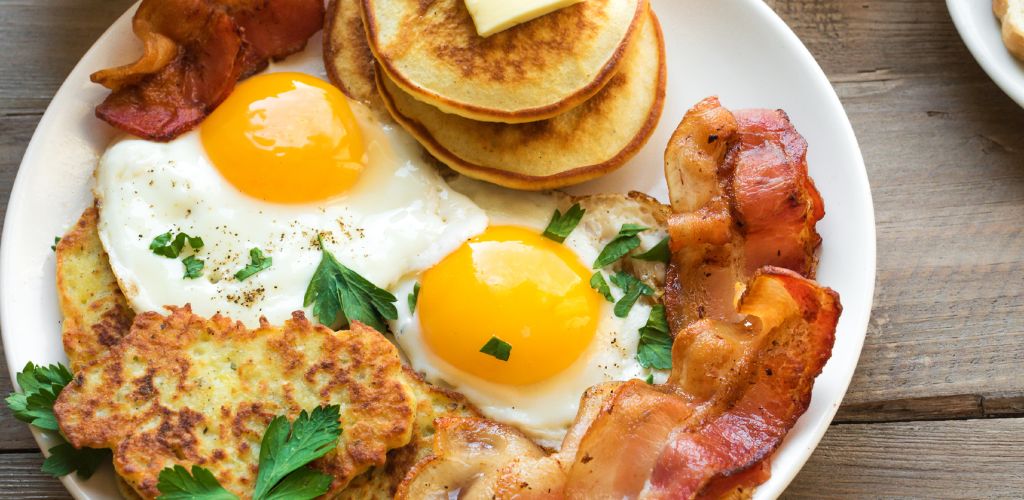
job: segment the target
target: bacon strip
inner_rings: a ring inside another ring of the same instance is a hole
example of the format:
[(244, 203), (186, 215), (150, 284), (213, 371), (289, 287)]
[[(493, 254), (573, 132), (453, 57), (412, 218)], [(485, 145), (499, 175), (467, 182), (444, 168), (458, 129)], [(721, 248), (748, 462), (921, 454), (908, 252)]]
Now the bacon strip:
[[(662, 451), (650, 476), (650, 485), (646, 493), (649, 498), (693, 498), (718, 480), (735, 484), (735, 476), (756, 468), (773, 453), (788, 432), (809, 406), (813, 382), (831, 355), (835, 329), (841, 311), (838, 296), (834, 291), (822, 288), (790, 271), (777, 268), (766, 268), (757, 272), (741, 302), (740, 309), (768, 325), (778, 325), (756, 340), (756, 355), (749, 369), (750, 376), (728, 410), (710, 418), (705, 425), (695, 428), (681, 428)], [(756, 473), (752, 479), (768, 479), (763, 473)]]
[(739, 132), (727, 158), (726, 169), (732, 171), (732, 190), (737, 221), (745, 238), (745, 271), (748, 275), (764, 266), (776, 266), (790, 269), (804, 276), (813, 277), (816, 264), (815, 251), (822, 241), (814, 226), (825, 215), (823, 201), (808, 173), (806, 158), (807, 143), (796, 130), (783, 110), (744, 110), (735, 113)]
[(806, 159), (807, 144), (782, 110), (746, 110), (733, 113), (723, 108), (714, 96), (699, 103), (687, 113), (670, 140), (665, 155), (665, 167), (674, 214), (669, 220), (673, 265), (668, 273), (666, 303), (670, 323), (676, 332), (694, 321), (707, 318), (734, 321), (735, 283), (746, 282), (755, 271), (765, 266), (784, 267), (813, 279), (816, 263), (816, 250), (822, 241), (814, 226), (824, 215), (824, 204), (808, 173)]
[(270, 59), (277, 59), (301, 50), (309, 37), (322, 27), (324, 8), (321, 0), (143, 0), (133, 19), (133, 30), (144, 43), (144, 53), (137, 62), (93, 73), (92, 80), (114, 91), (96, 109), (96, 115), (116, 128), (150, 140), (167, 141), (195, 127), (230, 93), (238, 79), (252, 74), (264, 68)]

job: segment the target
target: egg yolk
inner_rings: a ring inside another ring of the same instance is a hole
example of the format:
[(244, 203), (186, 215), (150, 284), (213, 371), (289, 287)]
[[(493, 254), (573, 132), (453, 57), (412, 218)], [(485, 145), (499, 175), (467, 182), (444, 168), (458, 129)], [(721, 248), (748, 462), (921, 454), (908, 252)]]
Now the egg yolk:
[[(422, 275), (417, 310), (426, 344), (435, 353), (453, 366), (492, 382), (513, 385), (529, 384), (549, 378), (567, 368), (583, 353), (594, 337), (602, 299), (589, 285), (590, 272), (571, 250), (528, 229), (510, 226), (497, 226), (470, 240)], [(510, 358), (505, 362), (480, 350), (493, 336), (511, 345)]]
[(340, 91), (328, 83), (314, 77), (298, 73), (271, 73), (250, 78), (239, 84), (228, 97), (201, 125), (200, 135), (204, 148), (218, 171), (236, 188), (249, 195), (266, 201), (282, 203), (302, 203), (327, 199), (345, 192), (357, 181), (364, 166), (364, 143), (359, 127), (346, 99)]

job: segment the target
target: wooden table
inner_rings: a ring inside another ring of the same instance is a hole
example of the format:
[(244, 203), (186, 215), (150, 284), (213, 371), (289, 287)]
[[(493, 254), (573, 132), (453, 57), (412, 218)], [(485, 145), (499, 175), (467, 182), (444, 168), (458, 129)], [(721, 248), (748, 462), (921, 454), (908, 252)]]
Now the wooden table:
[[(785, 496), (794, 498), (865, 497), (977, 498), (1024, 497), (1024, 112), (991, 83), (963, 46), (941, 0), (775, 0), (769, 2), (805, 42), (830, 77), (852, 121), (865, 156), (875, 200), (878, 244), (878, 276), (874, 310), (859, 367), (833, 426)], [(24, 149), (49, 100), (77, 60), (107, 26), (129, 6), (132, 0), (0, 0), (0, 198), (5, 206)], [(68, 496), (60, 483), (38, 472), (42, 458), (27, 428), (0, 409), (0, 498), (51, 498)], [(0, 356), (0, 388), (12, 387)]]

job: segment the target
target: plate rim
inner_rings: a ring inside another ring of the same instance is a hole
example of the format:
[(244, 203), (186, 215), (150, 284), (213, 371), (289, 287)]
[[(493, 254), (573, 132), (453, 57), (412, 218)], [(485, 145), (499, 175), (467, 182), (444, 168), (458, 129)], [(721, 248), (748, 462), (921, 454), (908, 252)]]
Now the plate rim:
[[(781, 35), (789, 46), (796, 48), (795, 54), (813, 71), (814, 84), (827, 86), (829, 90), (827, 97), (833, 112), (842, 117), (841, 140), (851, 146), (855, 156), (850, 159), (857, 168), (854, 174), (858, 182), (862, 184), (868, 210), (861, 215), (872, 230), (870, 240), (864, 243), (870, 285), (861, 299), (867, 311), (850, 329), (858, 334), (855, 340), (855, 352), (849, 352), (849, 357), (840, 369), (849, 374), (842, 380), (842, 389), (835, 391), (838, 398), (803, 430), (803, 438), (811, 438), (811, 445), (789, 452), (796, 456), (796, 465), (784, 471), (773, 470), (771, 479), (758, 487), (757, 495), (766, 494), (773, 498), (779, 496), (802, 469), (828, 429), (848, 390), (861, 355), (873, 307), (874, 292), (877, 286), (877, 230), (872, 192), (862, 151), (851, 122), (831, 82), (809, 50), (779, 15), (762, 0), (734, 0), (759, 11), (759, 16), (772, 24), (772, 31)], [(47, 130), (62, 106), (62, 96), (75, 92), (71, 88), (79, 78), (92, 72), (84, 62), (105, 46), (108, 39), (115, 36), (114, 27), (127, 22), (139, 5), (135, 2), (105, 30), (82, 56), (56, 91), (35, 129), (20, 163), (7, 205), (4, 228), (0, 240), (0, 334), (6, 347), (14, 332), (9, 327), (12, 311), (8, 310), (6, 297), (10, 290), (13, 244), (9, 242), (12, 224), (18, 210), (10, 209), (23, 204), (27, 195), (22, 167), (33, 164), (42, 146), (42, 131)], [(75, 499), (88, 499), (90, 493), (83, 490), (83, 482), (72, 474), (58, 478)], [(30, 426), (30, 430), (44, 456), (48, 456), (47, 449), (54, 441), (40, 430)], [(17, 387), (14, 375), (21, 369), (11, 364), (10, 349), (4, 349), (12, 384)], [(1019, 103), (1024, 107), (1024, 95)], [(948, 5), (957, 0), (947, 0)]]
[[(972, 30), (974, 24), (969, 24), (966, 9), (971, 7), (961, 0), (946, 0), (946, 6), (958, 35), (974, 59), (988, 76), (1003, 92), (1024, 109), (1024, 72), (1016, 76), (995, 59), (988, 51), (989, 47)], [(990, 4), (991, 0), (980, 0)], [(995, 21), (994, 12), (992, 16)]]

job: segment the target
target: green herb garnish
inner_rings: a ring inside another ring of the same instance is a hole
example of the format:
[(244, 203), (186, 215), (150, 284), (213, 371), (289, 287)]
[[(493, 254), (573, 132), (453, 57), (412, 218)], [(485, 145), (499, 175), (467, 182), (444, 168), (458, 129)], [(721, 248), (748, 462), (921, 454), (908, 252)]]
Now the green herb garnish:
[(669, 242), (669, 237), (667, 236), (654, 246), (645, 252), (632, 257), (639, 260), (647, 261), (668, 263), (670, 259)]
[(414, 285), (413, 290), (407, 297), (408, 307), (411, 315), (415, 312), (418, 299), (418, 295), (420, 290), (420, 283), (416, 282)]
[[(53, 405), (61, 391), (73, 378), (69, 370), (61, 364), (42, 366), (29, 362), (15, 377), (23, 392), (10, 394), (6, 399), (6, 403), (16, 418), (44, 430), (59, 432), (59, 427), (53, 411)], [(99, 465), (108, 460), (111, 455), (109, 450), (85, 448), (78, 449), (65, 442), (48, 449), (50, 456), (45, 459), (41, 470), (57, 478), (74, 472), (82, 479), (90, 478)]]
[(649, 374), (647, 378), (645, 380), (646, 383), (650, 385), (654, 385), (654, 379), (653, 374)]
[(601, 271), (596, 271), (592, 276), (590, 280), (590, 286), (604, 296), (608, 302), (614, 302), (614, 298), (612, 294), (609, 286), (602, 274)]
[[(259, 470), (253, 495), (257, 499), (277, 496), (276, 488), (282, 486), (288, 476), (298, 471), (310, 462), (322, 456), (336, 447), (341, 431), (339, 420), (340, 406), (334, 406), (315, 408), (311, 414), (303, 410), (294, 423), (290, 425), (287, 418), (282, 416), (276, 417), (267, 428), (261, 443), (259, 462)], [(322, 490), (308, 498), (313, 498), (326, 492), (330, 482), (330, 476), (317, 472), (315, 473), (327, 478)], [(308, 479), (309, 473), (301, 473)], [(289, 484), (295, 484), (293, 479)]]
[(181, 260), (185, 267), (185, 273), (183, 278), (192, 279), (198, 278), (202, 275), (202, 271), (204, 267), (204, 261), (196, 258), (194, 255), (190, 255)]
[(512, 345), (494, 336), (492, 336), (490, 340), (481, 348), (479, 352), (489, 355), (501, 361), (508, 361), (511, 351)]
[(65, 442), (49, 449), (50, 456), (46, 458), (41, 467), (41, 471), (56, 477), (64, 476), (76, 471), (78, 478), (87, 479), (92, 476), (99, 466), (111, 460), (112, 456), (110, 449), (75, 448), (69, 443)]
[(577, 202), (563, 214), (556, 209), (547, 227), (543, 233), (543, 236), (562, 244), (579, 223), (586, 212)]
[(338, 262), (326, 248), (321, 240), (322, 259), (311, 280), (304, 297), (304, 307), (313, 306), (313, 313), (320, 323), (330, 326), (340, 319), (344, 328), (352, 321), (359, 321), (381, 332), (388, 330), (385, 321), (397, 319), (397, 310), (394, 304), (397, 300), (391, 293), (376, 286), (355, 272)]
[(663, 370), (672, 369), (672, 351), (673, 339), (670, 335), (664, 305), (658, 304), (653, 307), (646, 325), (639, 330), (640, 336), (636, 358), (642, 367)]
[(614, 310), (614, 314), (618, 317), (626, 317), (633, 306), (641, 295), (650, 296), (654, 294), (654, 289), (628, 273), (618, 272), (611, 277), (611, 282), (624, 291), (624, 294), (615, 305)]
[(234, 275), (238, 281), (243, 281), (256, 274), (268, 268), (272, 265), (272, 257), (265, 256), (259, 248), (252, 248), (250, 251), (250, 263)]
[(55, 244), (51, 245), (51, 250), (54, 251), (56, 250), (56, 247), (59, 242), (60, 242), (61, 238), (62, 237), (56, 236), (58, 237), (54, 237), (54, 243)]
[[(340, 407), (334, 406), (316, 408), (310, 414), (303, 410), (292, 425), (286, 417), (280, 416), (273, 419), (266, 430), (261, 443), (257, 477), (252, 498), (256, 500), (309, 500), (320, 496), (327, 492), (332, 480), (331, 476), (310, 468), (306, 465), (334, 449), (341, 434), (339, 421)], [(198, 466), (193, 466), (190, 473), (181, 465), (160, 471), (158, 486), (161, 500), (181, 500), (190, 499), (213, 500), (236, 500), (236, 496), (224, 489), (209, 470)]]
[(155, 254), (169, 258), (177, 258), (184, 248), (186, 241), (193, 250), (198, 250), (202, 248), (204, 244), (202, 239), (198, 236), (194, 237), (180, 231), (172, 240), (172, 233), (169, 231), (154, 238), (148, 248)]
[(60, 364), (45, 366), (38, 366), (28, 362), (22, 372), (16, 374), (16, 379), (23, 392), (10, 394), (6, 399), (6, 403), (16, 418), (41, 429), (55, 431), (59, 430), (52, 408), (60, 391), (72, 380), (72, 375), (68, 369)]
[(611, 264), (618, 260), (627, 254), (632, 250), (640, 246), (641, 240), (637, 235), (641, 232), (650, 229), (636, 224), (623, 224), (617, 236), (605, 246), (593, 264), (593, 269), (599, 269)]
[(236, 500), (237, 497), (222, 487), (210, 471), (202, 467), (193, 465), (190, 472), (180, 465), (176, 465), (171, 468), (165, 468), (159, 474), (157, 487), (161, 494), (157, 499), (164, 500)]

